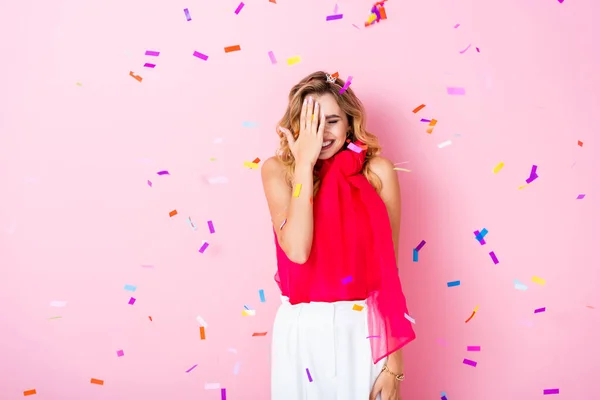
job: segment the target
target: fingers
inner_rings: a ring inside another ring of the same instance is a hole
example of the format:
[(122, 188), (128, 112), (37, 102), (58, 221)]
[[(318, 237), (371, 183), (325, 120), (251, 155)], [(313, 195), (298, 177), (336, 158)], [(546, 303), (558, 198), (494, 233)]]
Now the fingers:
[(326, 122), (325, 117), (324, 111), (321, 110), (319, 113), (319, 123), (317, 132), (317, 136), (321, 138), (322, 140)]
[(306, 97), (303, 102), (302, 108), (300, 114), (300, 125), (299, 130), (302, 131), (304, 130), (306, 126), (306, 122), (308, 105), (308, 98)]
[(309, 95), (306, 109), (305, 120), (305, 129), (307, 132), (311, 132), (312, 128), (313, 121), (314, 101)]
[(289, 144), (289, 145), (293, 145), (293, 144), (295, 141), (293, 137), (293, 134), (287, 129), (283, 127), (279, 126), (278, 129), (282, 134), (284, 134)]
[(318, 102), (315, 102), (314, 107), (312, 118), (311, 132), (316, 135), (320, 120), (320, 107)]

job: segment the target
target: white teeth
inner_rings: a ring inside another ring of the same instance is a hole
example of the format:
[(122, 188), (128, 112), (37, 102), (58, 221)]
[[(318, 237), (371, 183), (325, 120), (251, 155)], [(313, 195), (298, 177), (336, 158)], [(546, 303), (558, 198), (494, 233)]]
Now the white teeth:
[(328, 142), (323, 142), (322, 147), (325, 147), (332, 143), (334, 141), (326, 141)]

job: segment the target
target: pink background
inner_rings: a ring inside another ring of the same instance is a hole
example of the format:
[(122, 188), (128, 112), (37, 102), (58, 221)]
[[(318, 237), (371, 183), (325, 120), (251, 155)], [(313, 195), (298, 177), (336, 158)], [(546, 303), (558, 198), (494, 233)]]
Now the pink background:
[[(319, 69), (353, 76), (352, 86), (367, 107), (370, 130), (379, 134), (386, 156), (411, 172), (397, 171), (404, 196), (400, 254), (401, 274), (418, 338), (406, 348), (405, 400), (439, 399), (444, 391), (449, 400), (543, 399), (543, 389), (560, 388), (559, 399), (598, 399), (600, 279), (597, 260), (600, 192), (597, 113), (600, 107), (600, 57), (597, 49), (599, 4), (593, 0), (564, 1), (389, 0), (388, 20), (365, 30), (372, 2), (339, 1), (342, 20), (326, 22), (335, 1), (249, 0), (237, 16), (238, 1), (24, 1), (4, 3), (0, 19), (0, 136), (0, 302), (0, 399), (16, 399), (32, 388), (40, 399), (221, 399), (220, 389), (205, 389), (207, 383), (227, 389), (227, 400), (269, 399), (270, 330), (278, 302), (273, 237), (258, 170), (244, 167), (244, 162), (271, 157), (278, 143), (273, 126), (283, 113), (289, 88), (304, 75)], [(488, 228), (485, 247), (476, 242), (472, 231)], [(197, 315), (207, 321), (206, 340), (200, 340)], [(533, 164), (540, 177), (521, 191)], [(439, 122), (431, 135), (420, 118), (436, 118)], [(448, 96), (447, 86), (466, 88), (465, 96)], [(412, 249), (425, 239), (418, 263), (412, 262)], [(303, 61), (289, 67), (285, 59), (299, 54)], [(226, 54), (222, 48), (238, 44), (243, 50)], [(241, 316), (245, 305), (257, 311), (255, 316)], [(227, 177), (227, 184), (209, 184), (214, 177)], [(210, 56), (207, 62), (192, 56), (195, 50)], [(526, 291), (514, 289), (515, 279), (529, 286)], [(204, 239), (211, 243), (204, 254), (197, 252)], [(65, 308), (50, 307), (52, 301), (67, 301)], [(209, 234), (206, 221), (212, 220), (217, 233)], [(532, 282), (533, 275), (546, 279), (544, 286)], [(464, 357), (478, 362), (475, 368), (463, 364)], [(142, 84), (129, 76), (129, 70), (143, 77)], [(498, 174), (491, 172), (500, 161), (506, 165)], [(494, 251), (500, 262), (494, 266), (488, 252)], [(466, 346), (481, 346), (481, 352), (466, 352)], [(158, 57), (144, 56), (146, 50), (161, 51)], [(267, 52), (273, 51), (278, 63), (272, 66)], [(138, 286), (134, 294), (123, 289), (126, 284)], [(469, 323), (464, 323), (476, 306), (480, 309)], [(90, 378), (104, 380), (104, 386), (91, 385)], [(411, 111), (423, 102), (427, 106), (415, 115)], [(188, 8), (193, 20), (187, 23), (183, 8)], [(261, 304), (258, 290), (265, 290), (266, 302)], [(446, 287), (454, 279), (462, 281), (459, 287)], [(145, 61), (157, 64), (155, 69), (143, 68)], [(267, 337), (252, 337), (252, 332), (266, 332)], [(190, 229), (188, 216), (199, 229)]]

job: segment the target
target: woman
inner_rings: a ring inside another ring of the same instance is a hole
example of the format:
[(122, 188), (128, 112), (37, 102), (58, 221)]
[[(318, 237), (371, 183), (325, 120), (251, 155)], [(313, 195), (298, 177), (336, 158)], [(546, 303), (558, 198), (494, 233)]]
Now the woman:
[(379, 155), (380, 149), (376, 136), (366, 131), (364, 111), (361, 103), (350, 88), (344, 90), (344, 82), (320, 71), (306, 77), (290, 90), (288, 108), (279, 124), (280, 148), (277, 156), (266, 160), (261, 170), (264, 189), (273, 224), (278, 265), (276, 280), (282, 292), (282, 303), (274, 321), (272, 351), (272, 400), (399, 400), (399, 383), (405, 379), (401, 348), (416, 337), (411, 325), (405, 317), (407, 310), (396, 266), (400, 217), (400, 195), (397, 177), (390, 162)]

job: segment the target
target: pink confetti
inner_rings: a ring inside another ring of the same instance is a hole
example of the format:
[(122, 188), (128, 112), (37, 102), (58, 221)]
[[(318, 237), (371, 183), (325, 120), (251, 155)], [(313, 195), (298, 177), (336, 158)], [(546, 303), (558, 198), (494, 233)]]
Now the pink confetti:
[(241, 11), (245, 4), (242, 2), (241, 2), (236, 9), (235, 12), (236, 16)]
[(134, 305), (134, 304), (136, 301), (136, 299), (132, 297), (131, 297), (128, 303), (130, 305)]
[(460, 87), (448, 87), (447, 89), (447, 93), (450, 95), (465, 95), (466, 93), (465, 89)]
[(456, 24), (454, 27), (455, 29), (459, 27), (460, 25), (461, 24)]
[(277, 61), (273, 52), (274, 51), (269, 51), (268, 53), (270, 60), (272, 64), (277, 64)]
[(579, 194), (576, 199), (579, 200), (585, 198), (586, 195), (584, 194)]
[(204, 253), (207, 248), (209, 245), (209, 243), (208, 242), (204, 242), (199, 250), (200, 253)]
[(470, 44), (463, 50), (458, 52), (461, 54), (464, 54), (471, 46), (471, 44)]

